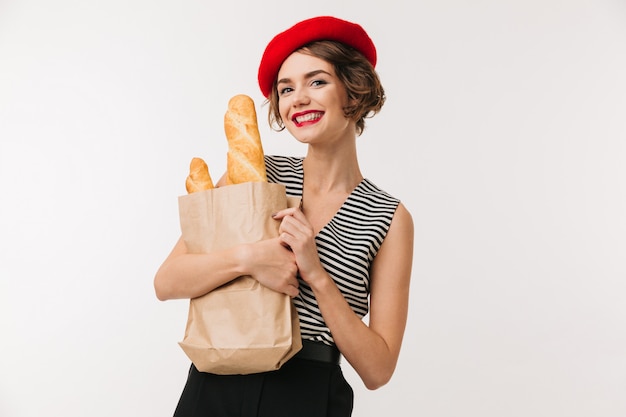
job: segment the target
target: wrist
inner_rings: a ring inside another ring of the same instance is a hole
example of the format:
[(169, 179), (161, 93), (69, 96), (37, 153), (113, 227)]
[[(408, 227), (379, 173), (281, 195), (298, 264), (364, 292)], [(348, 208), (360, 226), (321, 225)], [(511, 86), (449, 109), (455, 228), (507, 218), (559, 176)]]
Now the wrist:
[(250, 244), (239, 244), (229, 249), (232, 255), (231, 259), (235, 260), (234, 261), (233, 269), (237, 276), (247, 275), (251, 275), (251, 262), (252, 250)]
[(304, 276), (303, 278), (315, 293), (322, 293), (326, 292), (330, 288), (336, 285), (333, 280), (329, 274), (322, 268), (320, 269), (312, 273), (307, 274), (306, 279)]

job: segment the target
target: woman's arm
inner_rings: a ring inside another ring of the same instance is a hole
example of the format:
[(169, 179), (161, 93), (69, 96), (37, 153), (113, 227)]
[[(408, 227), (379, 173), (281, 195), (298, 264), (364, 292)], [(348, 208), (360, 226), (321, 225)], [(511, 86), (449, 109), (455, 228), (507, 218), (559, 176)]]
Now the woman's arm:
[[(238, 245), (227, 249), (205, 254), (190, 254), (184, 241), (181, 237), (157, 272), (154, 279), (154, 285), (157, 298), (162, 300), (199, 297), (228, 282), (242, 275), (250, 275), (267, 287), (294, 297), (298, 294), (297, 268), (293, 254), (288, 250), (276, 239), (271, 239), (255, 243)], [(226, 185), (226, 172), (215, 185), (218, 187)]]
[(156, 295), (159, 300), (190, 298), (201, 296), (220, 286), (242, 275), (249, 275), (256, 279), (262, 284), (276, 291), (282, 292), (293, 297), (298, 294), (297, 269), (294, 258), (293, 253), (284, 247), (276, 238), (248, 244), (242, 244), (226, 249), (206, 254), (189, 254), (184, 240), (180, 238), (155, 275), (154, 284)]
[(331, 278), (322, 267), (318, 256), (313, 254), (314, 249), (311, 245), (312, 231), (307, 226), (306, 220), (301, 212), (293, 210), (279, 213), (280, 217), (291, 215), (292, 219), (281, 222), (281, 240), (293, 249), (301, 276), (312, 288), (325, 321), (330, 330), (337, 345), (342, 354), (359, 375), (368, 389), (376, 389), (388, 382), (394, 372), (399, 355), (407, 319), (410, 277), (412, 268), (413, 246), (413, 222), (410, 214), (402, 204), (397, 209), (386, 237), (372, 265), (370, 276), (371, 281), (369, 326), (364, 323), (353, 311)]
[(374, 389), (387, 383), (393, 374), (400, 352), (408, 314), (409, 290), (413, 259), (414, 227), (411, 216), (403, 205), (399, 205), (387, 235), (372, 265), (370, 273), (370, 301), (369, 328), (361, 328), (359, 336), (349, 331), (340, 333), (342, 341), (349, 345), (346, 357), (363, 379), (369, 378), (368, 388)]

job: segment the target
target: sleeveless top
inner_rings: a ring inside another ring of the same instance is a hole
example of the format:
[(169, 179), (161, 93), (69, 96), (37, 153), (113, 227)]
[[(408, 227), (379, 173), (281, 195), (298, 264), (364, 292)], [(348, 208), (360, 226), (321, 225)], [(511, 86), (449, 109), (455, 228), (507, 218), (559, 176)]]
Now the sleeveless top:
[[(369, 312), (370, 279), (369, 274), (371, 264), (385, 237), (399, 201), (364, 178), (347, 198), (331, 220), (323, 227), (316, 237), (317, 250), (323, 267), (332, 278), (355, 313), (362, 318)], [(313, 292), (309, 285), (299, 277), (299, 295), (292, 300), (299, 315), (302, 338), (321, 342), (333, 346), (334, 341), (330, 332), (323, 319)], [(268, 182), (285, 184), (287, 195), (302, 197), (303, 179), (303, 158), (299, 157), (271, 156), (265, 155)]]

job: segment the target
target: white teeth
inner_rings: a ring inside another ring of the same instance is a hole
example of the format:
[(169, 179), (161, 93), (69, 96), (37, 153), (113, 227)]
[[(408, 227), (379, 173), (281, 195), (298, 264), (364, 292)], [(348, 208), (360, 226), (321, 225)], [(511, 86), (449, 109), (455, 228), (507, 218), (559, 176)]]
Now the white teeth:
[(320, 113), (308, 113), (306, 114), (298, 117), (297, 116), (295, 120), (298, 124), (299, 123), (310, 121), (317, 119), (318, 119), (322, 116), (321, 115)]

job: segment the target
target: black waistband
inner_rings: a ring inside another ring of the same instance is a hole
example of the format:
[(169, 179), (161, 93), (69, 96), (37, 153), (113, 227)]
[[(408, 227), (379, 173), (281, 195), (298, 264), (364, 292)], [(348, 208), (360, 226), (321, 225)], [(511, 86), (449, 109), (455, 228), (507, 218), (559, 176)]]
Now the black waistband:
[(336, 346), (327, 345), (321, 342), (316, 342), (308, 340), (303, 340), (302, 349), (293, 357), (295, 358), (319, 361), (338, 365), (340, 363), (341, 355)]

